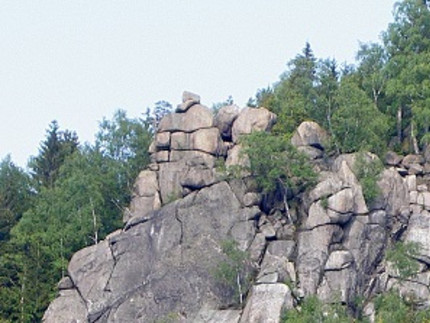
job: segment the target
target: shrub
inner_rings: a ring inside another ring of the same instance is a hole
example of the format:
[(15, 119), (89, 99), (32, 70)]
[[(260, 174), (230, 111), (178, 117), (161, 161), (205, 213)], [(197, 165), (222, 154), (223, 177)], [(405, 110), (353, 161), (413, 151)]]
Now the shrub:
[(234, 298), (238, 300), (238, 304), (243, 304), (244, 296), (249, 289), (251, 280), (249, 274), (247, 273), (248, 265), (248, 253), (238, 249), (237, 244), (234, 240), (226, 240), (221, 243), (222, 252), (226, 255), (225, 260), (220, 262), (214, 270), (214, 275), (218, 282), (222, 284), (226, 288), (233, 288), (234, 294)]
[(370, 160), (363, 151), (357, 154), (357, 156), (354, 165), (354, 170), (357, 177), (362, 187), (363, 194), (367, 204), (372, 203), (381, 193), (380, 189), (377, 183), (380, 174), (383, 169), (383, 164), (378, 158)]
[(393, 290), (375, 298), (375, 305), (376, 313), (375, 322), (388, 323), (399, 323), (408, 322), (413, 323), (430, 322), (430, 310), (419, 310), (411, 303), (406, 302), (402, 298), (397, 291)]
[(286, 188), (299, 190), (303, 190), (308, 186), (314, 184), (316, 179), (316, 175), (306, 156), (298, 151), (290, 142), (289, 137), (285, 136), (277, 136), (264, 132), (254, 132), (242, 138), (244, 146), (244, 152), (249, 156), (250, 162), (250, 167), (249, 171), (254, 175), (259, 186), (265, 193), (270, 192), (275, 190), (279, 184)]
[(404, 279), (417, 273), (419, 269), (419, 262), (415, 259), (418, 254), (420, 247), (418, 243), (410, 242), (397, 242), (391, 249), (387, 251), (386, 255), (386, 259), (392, 263), (398, 271), (400, 278)]
[(352, 318), (348, 317), (345, 307), (339, 303), (333, 304), (324, 304), (320, 301), (316, 295), (311, 295), (302, 301), (299, 309), (294, 309), (284, 312), (282, 319), (282, 323), (309, 323), (313, 322), (317, 323), (321, 322), (328, 323), (348, 323), (352, 321)]

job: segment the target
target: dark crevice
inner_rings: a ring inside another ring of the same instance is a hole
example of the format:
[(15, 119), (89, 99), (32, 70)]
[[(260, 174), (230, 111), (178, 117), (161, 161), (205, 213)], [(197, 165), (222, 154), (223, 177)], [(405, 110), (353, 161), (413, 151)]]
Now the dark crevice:
[(81, 292), (78, 287), (73, 280), (71, 276), (69, 276), (69, 277), (73, 284), (74, 288), (77, 292), (79, 296), (83, 302), (87, 311), (88, 311), (88, 308), (87, 303)]
[(311, 228), (300, 228), (296, 231), (297, 233), (310, 232), (317, 228), (318, 228), (326, 226), (340, 226), (336, 223), (326, 223), (322, 224), (319, 224)]
[(133, 227), (143, 223), (148, 222), (152, 220), (157, 217), (158, 211), (159, 210), (155, 210), (146, 216), (136, 216), (131, 218), (125, 225), (123, 231), (125, 232), (132, 228)]
[(136, 287), (126, 292), (119, 296), (107, 305), (98, 311), (99, 312), (91, 313), (88, 318), (90, 323), (94, 323), (107, 313), (109, 313), (114, 309), (118, 308), (122, 303), (129, 298), (129, 296), (143, 289), (147, 286), (148, 282), (147, 280), (146, 280)]
[(110, 285), (110, 283), (112, 276), (117, 264), (117, 260), (115, 256), (111, 245), (110, 242), (108, 244), (110, 252), (114, 263), (110, 273), (109, 278), (108, 278), (105, 286), (103, 290), (103, 291), (110, 292), (111, 292)]
[(176, 220), (179, 222), (180, 226), (181, 234), (180, 233), (179, 245), (182, 245), (183, 241), (184, 231), (183, 227), (183, 223), (181, 219), (178, 214), (178, 209), (175, 209), (175, 215), (174, 215)]

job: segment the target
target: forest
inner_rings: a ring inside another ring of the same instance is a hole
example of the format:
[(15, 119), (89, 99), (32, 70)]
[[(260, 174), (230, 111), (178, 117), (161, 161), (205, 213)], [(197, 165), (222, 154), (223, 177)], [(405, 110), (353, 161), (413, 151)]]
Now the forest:
[[(161, 118), (174, 110), (168, 102), (160, 101), (139, 118), (129, 118), (124, 110), (117, 111), (111, 119), (104, 118), (100, 123), (94, 144), (82, 144), (74, 130), (63, 130), (55, 120), (49, 125), (37, 155), (30, 158), (27, 172), (20, 168), (7, 155), (0, 161), (0, 322), (36, 322), (40, 320), (49, 303), (56, 295), (56, 284), (66, 273), (68, 261), (74, 252), (86, 246), (94, 244), (122, 226), (122, 217), (131, 198), (131, 190), (136, 175), (150, 163), (148, 149)], [(424, 152), (430, 143), (430, 2), (423, 0), (402, 0), (395, 5), (393, 21), (382, 34), (380, 43), (362, 43), (357, 50), (355, 64), (342, 64), (331, 58), (316, 58), (310, 44), (306, 43), (302, 51), (286, 63), (286, 69), (272, 86), (258, 90), (248, 101), (248, 107), (264, 107), (277, 114), (278, 120), (268, 140), (287, 139), (302, 121), (313, 120), (326, 129), (330, 136), (327, 153), (332, 155), (358, 151), (370, 151), (382, 157), (388, 149), (403, 154)], [(215, 112), (223, 105), (233, 103), (231, 99), (212, 107)], [(263, 140), (260, 145), (270, 148)]]

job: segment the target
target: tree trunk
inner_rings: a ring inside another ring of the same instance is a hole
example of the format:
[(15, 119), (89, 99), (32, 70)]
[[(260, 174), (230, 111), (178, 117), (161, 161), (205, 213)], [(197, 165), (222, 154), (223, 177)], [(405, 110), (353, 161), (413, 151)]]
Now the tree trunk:
[(97, 219), (95, 211), (93, 202), (91, 198), (90, 197), (90, 201), (92, 209), (93, 226), (94, 234), (93, 238), (94, 244), (97, 244), (98, 242), (98, 232), (97, 223)]
[(419, 149), (418, 144), (415, 133), (414, 132), (414, 125), (412, 121), (411, 126), (411, 140), (413, 145), (414, 151), (415, 154), (419, 154)]
[(400, 104), (397, 111), (397, 139), (399, 144), (403, 143), (402, 142), (402, 107)]

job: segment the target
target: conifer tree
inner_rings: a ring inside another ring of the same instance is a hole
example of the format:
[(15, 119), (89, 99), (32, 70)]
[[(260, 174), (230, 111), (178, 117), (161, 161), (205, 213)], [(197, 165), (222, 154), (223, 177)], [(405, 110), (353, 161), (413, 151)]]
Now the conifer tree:
[(77, 136), (75, 132), (67, 131), (60, 131), (58, 123), (56, 121), (52, 121), (47, 132), (45, 141), (42, 142), (39, 149), (39, 154), (30, 161), (29, 165), (32, 170), (32, 176), (38, 186), (49, 187), (53, 186), (58, 175), (58, 172), (65, 159), (76, 151), (79, 145)]

